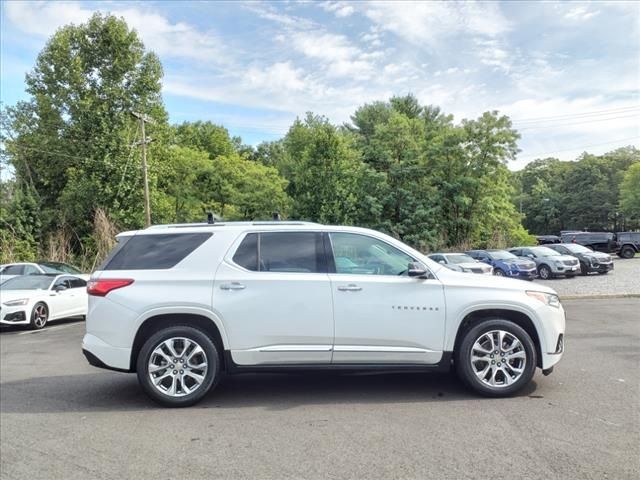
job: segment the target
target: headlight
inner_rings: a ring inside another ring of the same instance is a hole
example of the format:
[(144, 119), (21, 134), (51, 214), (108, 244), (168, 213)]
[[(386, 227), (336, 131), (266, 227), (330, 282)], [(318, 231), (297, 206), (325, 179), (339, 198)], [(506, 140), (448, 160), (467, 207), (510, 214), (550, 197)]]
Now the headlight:
[(25, 305), (27, 304), (29, 300), (28, 298), (23, 298), (25, 299), (18, 299), (9, 301), (4, 303), (5, 306), (20, 306)]
[(592, 265), (596, 265), (598, 264), (598, 260), (595, 258), (593, 256), (590, 260), (590, 261)]
[(557, 260), (554, 262), (556, 266), (560, 267), (564, 266), (563, 265), (562, 261)]
[(526, 291), (527, 295), (540, 301), (545, 304), (556, 308), (560, 308), (560, 303), (558, 295), (546, 293), (534, 291)]

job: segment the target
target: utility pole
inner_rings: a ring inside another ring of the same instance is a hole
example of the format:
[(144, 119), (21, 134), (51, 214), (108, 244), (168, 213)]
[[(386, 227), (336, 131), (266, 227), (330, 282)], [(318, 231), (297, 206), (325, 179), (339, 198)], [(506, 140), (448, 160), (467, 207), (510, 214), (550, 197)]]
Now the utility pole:
[[(140, 124), (142, 140), (139, 142), (142, 146), (142, 167), (144, 190), (144, 200), (145, 222), (145, 227), (149, 227), (151, 225), (150, 212), (150, 205), (149, 194), (148, 177), (146, 155), (146, 145), (152, 141), (151, 137), (147, 140), (145, 132), (145, 123), (154, 123), (153, 119), (146, 114), (135, 112), (130, 112), (133, 116), (140, 120)], [(137, 141), (134, 145), (138, 144)]]

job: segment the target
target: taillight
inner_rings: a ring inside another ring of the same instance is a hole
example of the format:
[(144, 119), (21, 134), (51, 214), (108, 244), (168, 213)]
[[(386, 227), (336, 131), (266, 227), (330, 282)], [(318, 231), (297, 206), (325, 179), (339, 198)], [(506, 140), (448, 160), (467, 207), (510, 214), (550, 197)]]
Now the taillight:
[(135, 281), (132, 279), (99, 279), (95, 280), (90, 280), (87, 284), (87, 294), (95, 296), (105, 296), (111, 291), (120, 288), (125, 287), (133, 283)]

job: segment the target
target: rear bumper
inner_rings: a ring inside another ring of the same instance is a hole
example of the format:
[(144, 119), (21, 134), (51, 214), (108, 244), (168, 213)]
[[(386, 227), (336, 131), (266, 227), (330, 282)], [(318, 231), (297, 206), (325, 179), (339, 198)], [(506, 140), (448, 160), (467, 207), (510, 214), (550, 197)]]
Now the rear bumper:
[(131, 372), (130, 362), (131, 354), (131, 349), (116, 347), (108, 344), (97, 337), (88, 333), (83, 337), (82, 347), (83, 353), (90, 364), (97, 367), (120, 371)]

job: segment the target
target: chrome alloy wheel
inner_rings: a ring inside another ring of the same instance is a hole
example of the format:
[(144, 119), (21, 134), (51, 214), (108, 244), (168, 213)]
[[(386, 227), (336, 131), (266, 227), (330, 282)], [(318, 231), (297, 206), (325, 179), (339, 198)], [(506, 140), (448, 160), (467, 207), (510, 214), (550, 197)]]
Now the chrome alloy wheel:
[(184, 337), (175, 337), (162, 341), (151, 353), (148, 364), (148, 373), (152, 383), (159, 392), (170, 397), (181, 397), (196, 391), (203, 383), (207, 374), (208, 362), (206, 354), (202, 347), (195, 341)]
[(516, 336), (504, 330), (492, 330), (481, 335), (474, 343), (470, 355), (472, 370), (481, 382), (488, 386), (500, 388), (512, 385), (521, 377), (525, 369), (527, 358), (524, 346)]
[(35, 327), (39, 329), (44, 327), (47, 321), (48, 315), (47, 308), (42, 304), (37, 304), (34, 310), (34, 317), (33, 319)]

